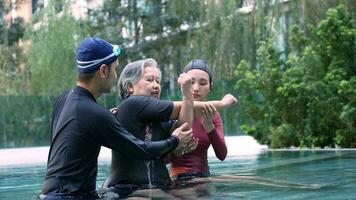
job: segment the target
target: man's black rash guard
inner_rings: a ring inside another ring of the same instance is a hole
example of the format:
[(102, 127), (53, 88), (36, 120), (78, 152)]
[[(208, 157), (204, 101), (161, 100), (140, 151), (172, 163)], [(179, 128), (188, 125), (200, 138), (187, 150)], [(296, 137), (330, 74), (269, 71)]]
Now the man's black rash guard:
[(105, 146), (119, 152), (121, 152), (141, 160), (150, 160), (158, 157), (174, 149), (178, 144), (180, 140), (176, 137), (171, 137), (165, 140), (150, 142), (145, 142), (136, 138), (124, 128), (123, 128), (114, 115), (97, 104), (95, 99), (91, 93), (85, 89), (78, 86), (59, 97), (54, 105), (53, 118), (51, 130), (51, 144), (48, 158), (47, 171), (41, 194), (58, 195), (85, 194), (95, 191), (97, 171), (97, 160), (101, 146)]

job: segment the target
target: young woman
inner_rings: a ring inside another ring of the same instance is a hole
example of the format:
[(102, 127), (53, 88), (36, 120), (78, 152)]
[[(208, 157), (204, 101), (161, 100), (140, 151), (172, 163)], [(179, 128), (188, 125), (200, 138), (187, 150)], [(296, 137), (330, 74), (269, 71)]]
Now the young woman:
[[(199, 139), (198, 146), (195, 150), (182, 156), (171, 156), (171, 166), (170, 175), (172, 179), (181, 180), (189, 179), (197, 177), (208, 177), (210, 174), (207, 157), (207, 152), (210, 145), (212, 145), (217, 158), (222, 161), (227, 157), (227, 149), (224, 138), (223, 124), (219, 113), (214, 106), (209, 109), (203, 110), (202, 116), (195, 117), (193, 121), (193, 136)], [(184, 68), (183, 72), (188, 74), (192, 79), (192, 90), (194, 101), (203, 101), (209, 94), (212, 88), (212, 74), (206, 61), (199, 59), (194, 59)]]
[[(142, 140), (150, 140), (154, 141), (169, 137), (172, 131), (178, 126), (186, 122), (191, 125), (193, 118), (193, 101), (191, 86), (191, 78), (185, 73), (181, 74), (178, 79), (181, 89), (183, 102), (176, 102), (160, 100), (161, 88), (160, 84), (161, 78), (161, 73), (154, 59), (144, 59), (129, 64), (123, 69), (118, 82), (118, 88), (120, 96), (123, 100), (117, 109), (116, 116), (120, 123), (136, 137)], [(104, 184), (104, 188), (124, 196), (131, 193), (137, 189), (150, 188), (157, 186), (161, 187), (167, 185), (171, 182), (168, 171), (163, 160), (164, 154), (151, 162), (146, 162), (134, 159), (129, 155), (125, 155), (112, 150), (112, 161), (109, 175)], [(228, 106), (233, 104), (237, 101), (233, 96), (228, 95), (219, 101), (213, 101), (208, 104), (201, 102), (194, 102), (194, 106), (198, 110), (206, 110), (203, 112), (208, 112), (212, 104), (219, 108)], [(184, 153), (194, 150), (198, 144), (197, 139), (185, 149), (175, 149), (174, 154), (179, 156)], [(185, 128), (189, 129), (189, 126)]]

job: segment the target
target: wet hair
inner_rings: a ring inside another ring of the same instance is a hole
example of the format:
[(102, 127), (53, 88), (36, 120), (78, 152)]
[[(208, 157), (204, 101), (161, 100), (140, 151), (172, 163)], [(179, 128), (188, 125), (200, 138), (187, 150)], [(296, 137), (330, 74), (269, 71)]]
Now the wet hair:
[(149, 67), (157, 68), (159, 70), (160, 74), (161, 72), (158, 67), (158, 63), (152, 58), (147, 58), (149, 59), (145, 59), (132, 62), (126, 65), (120, 75), (117, 85), (118, 92), (121, 98), (121, 99), (125, 99), (129, 97), (130, 95), (129, 86), (132, 85), (136, 84), (141, 78), (143, 74), (144, 68)]

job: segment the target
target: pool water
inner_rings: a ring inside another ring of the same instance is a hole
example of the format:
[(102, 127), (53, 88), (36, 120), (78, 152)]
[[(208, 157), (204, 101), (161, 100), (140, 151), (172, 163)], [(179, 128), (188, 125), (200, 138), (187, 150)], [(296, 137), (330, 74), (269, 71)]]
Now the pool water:
[[(296, 151), (286, 150), (267, 150), (258, 155), (238, 156), (229, 157), (223, 162), (213, 159), (209, 159), (213, 182), (178, 189), (167, 195), (162, 195), (153, 190), (139, 195), (142, 197), (147, 197), (153, 199), (162, 199), (175, 197), (185, 199), (190, 198), (194, 199), (198, 198), (209, 199), (351, 199), (355, 198), (356, 190), (356, 150), (300, 150)], [(25, 199), (36, 199), (42, 185), (46, 167), (44, 162), (43, 164), (20, 166), (0, 166), (0, 199), (4, 200)], [(109, 161), (100, 161), (97, 183), (97, 188), (100, 188), (109, 171)], [(105, 198), (110, 199), (110, 194)]]

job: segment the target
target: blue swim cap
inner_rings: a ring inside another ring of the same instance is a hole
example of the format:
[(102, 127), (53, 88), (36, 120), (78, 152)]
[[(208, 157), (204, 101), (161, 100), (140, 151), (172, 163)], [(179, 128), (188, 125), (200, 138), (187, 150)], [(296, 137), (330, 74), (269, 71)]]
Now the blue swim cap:
[(76, 52), (76, 56), (77, 70), (80, 73), (91, 73), (97, 71), (102, 64), (106, 64), (108, 65), (112, 63), (117, 59), (119, 54), (121, 53), (121, 49), (117, 45), (113, 45), (104, 40), (100, 38), (94, 37), (90, 37), (83, 40), (79, 45)]

